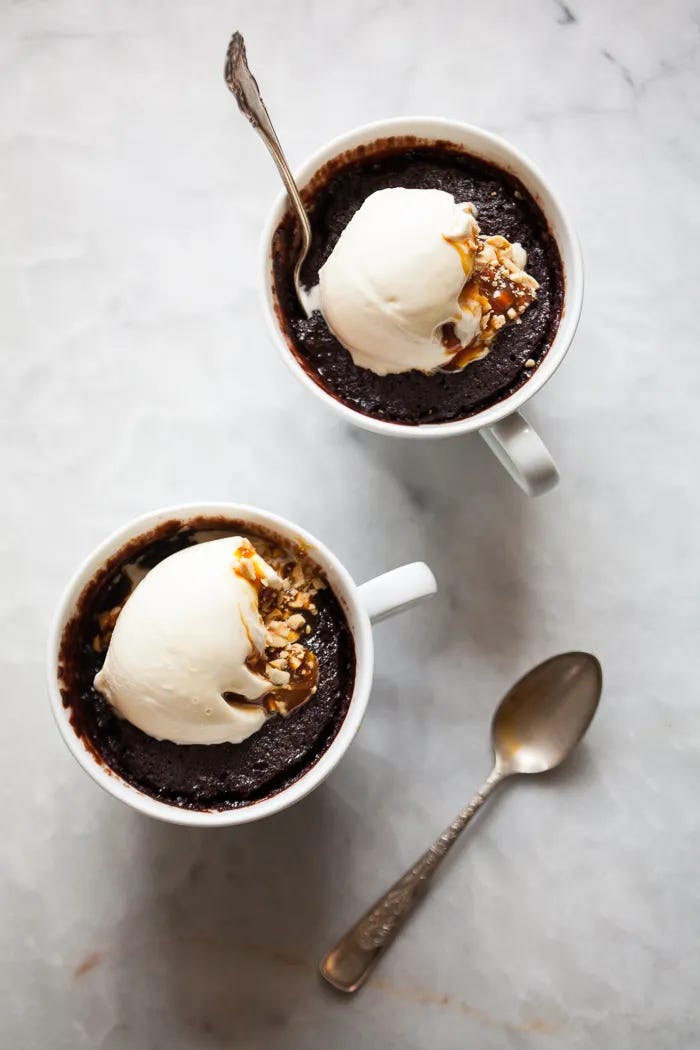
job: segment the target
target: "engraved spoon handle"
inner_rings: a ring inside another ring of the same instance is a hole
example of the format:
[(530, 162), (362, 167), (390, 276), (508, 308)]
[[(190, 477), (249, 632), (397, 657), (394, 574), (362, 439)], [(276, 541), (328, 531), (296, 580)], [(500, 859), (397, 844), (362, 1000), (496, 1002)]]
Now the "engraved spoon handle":
[(339, 990), (350, 993), (358, 989), (401, 929), (420, 897), (427, 891), (432, 877), (463, 830), (506, 774), (496, 766), (475, 796), (418, 860), (365, 914), (338, 942), (321, 963), (322, 976)]
[(275, 162), (300, 223), (302, 234), (302, 247), (294, 269), (294, 279), (298, 294), (301, 287), (300, 270), (311, 243), (311, 226), (302, 199), (262, 99), (258, 85), (248, 66), (245, 45), (241, 33), (235, 32), (228, 47), (224, 74), (227, 85), (236, 98), (240, 110), (263, 139)]

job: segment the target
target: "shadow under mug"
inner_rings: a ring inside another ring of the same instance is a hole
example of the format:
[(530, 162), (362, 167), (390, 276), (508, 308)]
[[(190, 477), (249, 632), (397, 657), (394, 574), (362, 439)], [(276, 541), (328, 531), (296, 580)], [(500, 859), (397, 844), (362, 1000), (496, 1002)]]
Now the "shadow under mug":
[[(215, 827), (247, 823), (275, 813), (300, 800), (324, 780), (341, 759), (357, 733), (368, 703), (373, 675), (373, 651), (372, 624), (409, 608), (437, 592), (436, 578), (424, 562), (416, 562), (402, 566), (358, 586), (343, 565), (328, 548), (306, 530), (279, 516), (250, 506), (226, 503), (205, 503), (166, 507), (141, 516), (113, 533), (88, 556), (68, 584), (60, 600), (49, 634), (47, 654), (48, 689), (52, 711), (63, 740), (82, 768), (108, 793), (140, 812), (167, 822), (184, 825)], [(294, 782), (272, 796), (236, 809), (213, 811), (189, 811), (152, 798), (124, 780), (98, 759), (72, 725), (69, 710), (64, 704), (59, 682), (59, 658), (62, 635), (85, 588), (110, 558), (132, 540), (169, 521), (187, 522), (196, 519), (222, 517), (264, 528), (294, 543), (302, 543), (324, 572), (346, 615), (353, 637), (356, 659), (356, 676), (348, 711), (338, 733), (326, 751)]]
[(408, 425), (381, 420), (364, 414), (344, 404), (327, 391), (308, 374), (291, 349), (279, 321), (273, 288), (271, 250), (274, 233), (289, 204), (285, 192), (278, 197), (264, 230), (261, 245), (261, 282), (263, 306), (271, 338), (287, 365), (302, 384), (347, 421), (361, 428), (386, 436), (413, 439), (440, 439), (478, 431), (512, 477), (528, 495), (540, 495), (558, 482), (557, 466), (542, 440), (519, 410), (552, 376), (563, 359), (573, 339), (581, 312), (583, 295), (583, 264), (578, 238), (557, 197), (538, 169), (517, 150), (503, 139), (474, 126), (440, 118), (422, 117), (404, 117), (369, 123), (337, 137), (310, 157), (295, 173), (296, 182), (302, 189), (327, 162), (347, 151), (383, 138), (411, 136), (430, 141), (447, 141), (517, 177), (531, 194), (543, 212), (559, 249), (564, 269), (564, 299), (561, 320), (554, 338), (542, 362), (523, 385), (503, 400), (465, 419), (443, 423)]

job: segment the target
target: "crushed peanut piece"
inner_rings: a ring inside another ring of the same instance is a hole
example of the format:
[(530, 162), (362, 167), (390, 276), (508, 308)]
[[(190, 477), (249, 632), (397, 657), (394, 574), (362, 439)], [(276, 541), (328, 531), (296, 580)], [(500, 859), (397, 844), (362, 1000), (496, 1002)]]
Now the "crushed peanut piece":
[(288, 671), (272, 666), (268, 664), (266, 668), (266, 676), (273, 686), (279, 687), (288, 685), (290, 681), (290, 674)]
[(287, 638), (268, 630), (265, 636), (265, 642), (267, 647), (277, 649), (281, 649), (286, 648), (289, 643)]

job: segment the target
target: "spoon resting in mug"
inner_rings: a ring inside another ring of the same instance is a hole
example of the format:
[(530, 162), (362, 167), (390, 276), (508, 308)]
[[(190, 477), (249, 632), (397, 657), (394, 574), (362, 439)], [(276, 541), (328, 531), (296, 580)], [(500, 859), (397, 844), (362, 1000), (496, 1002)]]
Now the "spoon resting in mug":
[(264, 141), (274, 160), (300, 225), (301, 235), (301, 244), (293, 270), (293, 280), (299, 302), (307, 315), (311, 312), (308, 294), (301, 281), (301, 268), (311, 246), (311, 226), (299, 191), (261, 96), (257, 81), (249, 69), (243, 35), (235, 31), (228, 48), (224, 74), (227, 86), (234, 96), (241, 111)]

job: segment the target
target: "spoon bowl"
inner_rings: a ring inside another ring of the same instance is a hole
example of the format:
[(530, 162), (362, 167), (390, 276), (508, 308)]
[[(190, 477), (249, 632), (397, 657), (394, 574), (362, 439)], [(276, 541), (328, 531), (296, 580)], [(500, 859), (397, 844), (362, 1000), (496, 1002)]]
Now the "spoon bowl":
[(602, 668), (596, 657), (584, 652), (571, 652), (552, 657), (531, 670), (512, 686), (499, 705), (494, 715), (491, 728), (492, 742), (497, 768), (501, 775), (542, 773), (554, 769), (568, 757), (583, 737), (596, 711), (602, 688)]

